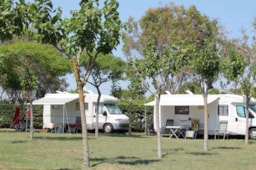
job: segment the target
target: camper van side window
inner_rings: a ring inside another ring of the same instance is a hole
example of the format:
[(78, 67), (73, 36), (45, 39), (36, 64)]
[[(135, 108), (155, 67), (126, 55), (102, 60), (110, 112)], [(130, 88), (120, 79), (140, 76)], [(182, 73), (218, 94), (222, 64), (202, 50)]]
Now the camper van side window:
[(189, 114), (189, 106), (175, 106), (175, 114), (180, 114), (185, 115)]
[(219, 105), (218, 108), (218, 115), (221, 116), (228, 116), (228, 105)]
[[(76, 111), (80, 111), (80, 107), (79, 103), (76, 103)], [(88, 111), (88, 103), (85, 103), (85, 110)]]
[(242, 105), (236, 105), (236, 108), (237, 114), (239, 117), (243, 117), (244, 119), (245, 115), (245, 107)]
[(80, 109), (79, 103), (76, 103), (76, 111), (79, 111)]
[(52, 105), (52, 109), (56, 109), (56, 110), (60, 109), (60, 106), (58, 105)]
[[(99, 106), (99, 114), (103, 114), (103, 105), (101, 103)], [(93, 106), (95, 110), (95, 114), (97, 111), (97, 104), (94, 104)]]

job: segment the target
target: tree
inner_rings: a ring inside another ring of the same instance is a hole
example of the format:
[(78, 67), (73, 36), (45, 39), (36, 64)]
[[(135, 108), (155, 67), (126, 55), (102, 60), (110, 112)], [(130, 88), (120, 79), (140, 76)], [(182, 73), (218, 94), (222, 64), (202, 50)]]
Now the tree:
[[(32, 102), (35, 95), (35, 91), (41, 82), (40, 78), (42, 74), (52, 77), (56, 77), (61, 75), (65, 75), (68, 70), (69, 72), (69, 64), (68, 60), (60, 56), (56, 49), (50, 45), (44, 45), (33, 42), (23, 41), (15, 41), (7, 45), (0, 45), (0, 53), (3, 58), (3, 62), (5, 67), (3, 71), (7, 78), (4, 87), (9, 88), (13, 88), (20, 91), (24, 91), (24, 95), (25, 99), (23, 102), (27, 101), (30, 105), (30, 110), (32, 107)], [(30, 139), (32, 140), (34, 135), (33, 122), (33, 114), (31, 109), (30, 125)]]
[(184, 83), (187, 75), (188, 64), (194, 48), (191, 44), (192, 39), (190, 37), (192, 27), (193, 19), (189, 18), (190, 13), (185, 10), (183, 6), (178, 7), (171, 4), (172, 5), (154, 9), (149, 9), (143, 17), (141, 18), (139, 23), (130, 18), (127, 27), (127, 32), (123, 35), (124, 44), (123, 49), (127, 57), (128, 63), (136, 72), (135, 76), (139, 78), (141, 83), (151, 94), (155, 96), (155, 109), (157, 137), (158, 144), (157, 148), (158, 152), (158, 158), (162, 158), (161, 145), (161, 137), (159, 123), (159, 107), (160, 95), (167, 90), (175, 93), (180, 85)]
[[(95, 136), (98, 137), (98, 130), (99, 108), (99, 104), (101, 96), (101, 92), (100, 87), (103, 83), (110, 81), (114, 82), (122, 79), (125, 69), (125, 62), (118, 57), (116, 57), (112, 55), (100, 55), (95, 61), (93, 69), (92, 67), (91, 78), (92, 80), (89, 79), (88, 82), (90, 84), (96, 88), (98, 93), (97, 105), (96, 116), (96, 121)], [(89, 57), (87, 56), (83, 56), (82, 54), (81, 62), (81, 66), (85, 65), (85, 71), (86, 69), (86, 65), (89, 61)]]
[(204, 151), (208, 151), (208, 104), (207, 100), (208, 94), (208, 88), (212, 88), (212, 84), (216, 78), (219, 72), (219, 60), (220, 58), (217, 47), (218, 29), (216, 20), (210, 20), (207, 16), (201, 15), (199, 11), (197, 11), (195, 7), (191, 7), (188, 11), (190, 15), (192, 21), (191, 36), (192, 34), (194, 52), (192, 53), (193, 57), (191, 61), (191, 67), (194, 73), (198, 76), (201, 83), (201, 91), (203, 95), (204, 101)]
[[(218, 56), (216, 52), (216, 34), (217, 30), (216, 25), (217, 21), (210, 21), (207, 16), (202, 16), (193, 5), (187, 10), (182, 6), (176, 6), (172, 5), (161, 8), (147, 10), (146, 14), (140, 21), (140, 30), (137, 23), (130, 20), (127, 33), (124, 37), (125, 44), (123, 48), (127, 56), (133, 67), (137, 69), (137, 73), (148, 90), (150, 86), (146, 83), (150, 81), (155, 90), (155, 113), (158, 143), (158, 158), (161, 158), (161, 139), (159, 125), (159, 106), (160, 94), (167, 90), (173, 93), (180, 91), (176, 88), (181, 86), (188, 78), (195, 76), (191, 73), (195, 73), (196, 78), (212, 80), (218, 71)], [(207, 115), (207, 106), (205, 112)], [(208, 134), (206, 138), (208, 143)], [(131, 58), (136, 55), (133, 60)], [(212, 81), (208, 81), (210, 85)], [(206, 126), (204, 130), (208, 130)]]
[[(63, 28), (60, 23), (61, 17), (60, 19), (61, 13), (60, 9), (56, 10), (53, 10), (53, 6), (50, 0), (36, 0), (32, 3), (21, 0), (15, 2), (8, 0), (1, 0), (1, 15), (0, 22), (3, 23), (0, 27), (1, 32), (0, 35), (0, 42), (5, 43), (13, 39), (36, 40), (41, 43), (49, 43), (55, 46), (59, 50), (58, 42), (66, 35), (63, 32)], [(39, 78), (41, 82), (37, 89), (37, 97), (41, 97), (48, 91), (52, 91), (58, 89), (63, 84), (62, 90), (67, 86), (64, 80), (57, 77), (53, 77), (47, 74), (41, 74)], [(9, 90), (11, 93), (15, 94), (15, 91)], [(4, 77), (0, 80), (4, 81)]]
[(255, 46), (256, 46), (255, 38), (253, 36), (252, 41), (248, 39), (251, 38), (246, 34), (245, 30), (242, 30), (242, 36), (243, 34), (242, 40), (233, 39), (229, 40), (225, 39), (222, 43), (222, 52), (225, 57), (223, 61), (223, 65), (222, 65), (224, 76), (228, 81), (228, 83), (233, 83), (235, 87), (235, 92), (241, 91), (241, 93), (246, 97), (245, 104), (245, 115), (246, 119), (245, 132), (245, 144), (248, 144), (249, 134), (252, 134), (255, 129), (251, 129), (249, 133), (249, 106), (250, 100), (254, 95), (254, 86), (256, 82), (256, 71), (255, 73), (256, 66)]
[[(208, 151), (208, 103), (207, 99), (208, 95), (208, 89), (212, 87), (213, 79), (218, 75), (219, 71), (219, 56), (217, 52), (216, 43), (217, 42), (205, 42), (204, 46), (203, 47), (199, 47), (199, 52), (195, 58), (196, 60), (194, 64), (195, 71), (201, 78), (201, 90), (203, 95), (204, 101), (204, 151)], [(215, 37), (208, 37), (209, 39)], [(213, 35), (210, 36), (214, 36), (214, 33)]]
[[(99, 0), (81, 0), (79, 10), (72, 11), (72, 17), (64, 21), (65, 30), (67, 30), (68, 38), (66, 39), (66, 43), (67, 51), (69, 56), (76, 56), (72, 61), (75, 79), (76, 81), (79, 94), (79, 101), (81, 117), (82, 127), (83, 148), (84, 156), (84, 165), (88, 167), (90, 166), (89, 161), (89, 151), (87, 130), (85, 113), (84, 102), (85, 104), (84, 93), (84, 87), (88, 81), (90, 75), (94, 66), (95, 61), (99, 54), (107, 54), (111, 52), (119, 42), (121, 23), (117, 9), (119, 4), (114, 0), (105, 0), (104, 5), (100, 8)], [(86, 70), (82, 74), (81, 65), (81, 53), (84, 52), (88, 55), (89, 59), (86, 65)]]

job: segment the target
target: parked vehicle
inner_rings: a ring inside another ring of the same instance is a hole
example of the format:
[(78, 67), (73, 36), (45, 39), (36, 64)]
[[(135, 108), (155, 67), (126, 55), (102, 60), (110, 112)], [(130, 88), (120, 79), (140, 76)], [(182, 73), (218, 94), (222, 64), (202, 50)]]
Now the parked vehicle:
[[(43, 105), (43, 128), (52, 130), (57, 129), (63, 132), (66, 127), (70, 132), (76, 132), (81, 130), (81, 122), (79, 102), (79, 95), (66, 92), (59, 92), (52, 94), (46, 94), (44, 98), (33, 101), (33, 105)], [(101, 95), (99, 106), (99, 122), (98, 126), (100, 130), (104, 130), (105, 133), (110, 133), (115, 130), (119, 130), (128, 131), (129, 127), (129, 118), (125, 115), (124, 115), (116, 104), (118, 103), (118, 99), (112, 96), (106, 95)], [(87, 128), (89, 130), (94, 130), (96, 126), (96, 112), (98, 94), (86, 93), (85, 96), (85, 109)]]
[[(245, 99), (243, 96), (231, 94), (217, 94), (215, 95), (208, 95), (208, 134), (213, 136), (218, 128), (219, 122), (223, 121), (227, 122), (227, 135), (245, 135), (246, 129), (246, 124)], [(159, 109), (160, 117), (160, 127), (162, 132), (164, 130), (167, 119), (174, 119), (174, 126), (178, 126), (191, 127), (191, 120), (199, 120), (199, 129), (198, 133), (203, 132), (204, 128), (204, 104), (202, 95), (186, 94), (163, 94), (160, 98), (160, 105)], [(249, 114), (249, 137), (252, 139), (256, 139), (256, 99), (252, 97), (250, 101)], [(145, 104), (147, 106), (154, 106), (156, 101), (152, 101), (152, 102)], [(156, 124), (155, 113), (154, 114), (154, 125)], [(156, 130), (156, 127), (153, 128)]]

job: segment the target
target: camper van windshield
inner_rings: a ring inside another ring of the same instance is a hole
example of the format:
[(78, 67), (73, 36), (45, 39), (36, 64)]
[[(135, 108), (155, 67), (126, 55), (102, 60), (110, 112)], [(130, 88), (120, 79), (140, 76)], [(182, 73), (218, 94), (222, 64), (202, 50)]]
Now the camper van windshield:
[(253, 110), (255, 113), (256, 111), (256, 105), (250, 105), (249, 108)]
[(104, 105), (107, 109), (110, 114), (122, 114), (122, 113), (119, 107), (114, 104), (104, 104)]

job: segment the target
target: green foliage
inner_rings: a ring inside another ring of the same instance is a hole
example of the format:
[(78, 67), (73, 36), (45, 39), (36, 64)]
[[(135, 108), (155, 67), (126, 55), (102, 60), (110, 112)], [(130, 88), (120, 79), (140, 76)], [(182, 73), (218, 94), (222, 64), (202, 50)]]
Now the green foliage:
[(6, 45), (0, 46), (0, 52), (3, 63), (3, 67), (1, 70), (3, 74), (7, 75), (4, 83), (4, 87), (7, 88), (19, 90), (23, 89), (26, 90), (36, 89), (38, 87), (42, 87), (42, 84), (47, 83), (61, 75), (65, 75), (70, 69), (70, 64), (68, 60), (60, 56), (60, 54), (50, 45), (44, 45), (33, 42), (23, 41), (14, 41), (13, 43)]
[[(13, 128), (13, 126), (12, 124), (15, 111), (15, 109), (17, 106), (18, 105), (10, 104), (0, 104), (0, 128)], [(42, 117), (43, 107), (38, 105), (37, 106), (33, 106), (34, 122), (34, 128), (38, 129), (42, 129), (43, 119)], [(22, 114), (24, 118), (26, 113), (27, 109), (25, 106), (22, 112), (21, 110), (21, 116)], [(21, 123), (25, 124), (24, 119), (23, 120), (22, 118)]]
[[(116, 81), (114, 80), (119, 80), (123, 78), (123, 74), (125, 70), (125, 63), (121, 58), (113, 56), (114, 55), (108, 54), (103, 55), (105, 54), (100, 53), (98, 57), (97, 57), (95, 61), (94, 66), (92, 69), (92, 72), (91, 77), (93, 78), (94, 82), (91, 83), (96, 84), (101, 84), (101, 82), (103, 83), (109, 80)], [(87, 63), (89, 63), (90, 57), (86, 53), (82, 53), (81, 58), (81, 66), (85, 69), (87, 69)]]
[(188, 82), (184, 84), (181, 88), (181, 93), (184, 94), (186, 93), (186, 90), (190, 90), (192, 93), (197, 94), (201, 94), (201, 90), (199, 85), (197, 84), (199, 83), (192, 82)]
[(228, 81), (228, 83), (234, 83), (235, 87), (234, 91), (239, 94), (238, 90), (244, 95), (248, 97), (250, 97), (254, 96), (254, 91), (253, 87), (255, 83), (256, 72), (255, 71), (255, 50), (255, 40), (254, 38), (252, 42), (249, 42), (248, 38), (249, 38), (244, 31), (243, 32), (242, 30), (243, 36), (242, 40), (235, 40), (237, 39), (229, 40), (223, 40), (222, 47), (222, 53), (225, 57), (222, 64), (222, 68), (224, 76)]
[(7, 128), (11, 127), (14, 114), (15, 110), (15, 106), (13, 105), (5, 104), (1, 104), (0, 107), (0, 127), (3, 128)]
[(81, 1), (80, 6), (81, 7), (79, 11), (76, 10), (72, 11), (72, 19), (66, 19), (63, 23), (67, 32), (69, 36), (67, 40), (67, 49), (70, 54), (75, 54), (80, 48), (88, 53), (94, 53), (92, 52), (107, 54), (111, 52), (115, 46), (119, 44), (119, 40), (120, 32), (121, 21), (119, 18), (119, 14), (117, 11), (118, 6), (118, 2), (114, 0), (104, 1), (104, 5), (101, 9), (98, 1), (93, 0), (91, 1)]
[(215, 42), (208, 42), (210, 43), (206, 43), (205, 46), (198, 51), (195, 56), (195, 60), (193, 64), (194, 69), (196, 73), (202, 76), (202, 79), (211, 79), (217, 75), (218, 75), (220, 69), (219, 68), (219, 56), (217, 55), (217, 51)]
[(128, 21), (127, 26), (127, 30), (123, 35), (124, 44), (123, 49), (128, 59), (128, 64), (135, 73), (136, 77), (140, 77), (139, 81), (143, 80), (142, 84), (148, 88), (151, 86), (145, 83), (147, 78), (147, 82), (151, 80), (151, 83), (155, 89), (161, 88), (161, 91), (168, 90), (174, 93), (179, 92), (179, 89), (188, 78), (193, 79), (193, 73), (201, 74), (203, 77), (211, 79), (216, 76), (219, 70), (219, 57), (217, 53), (216, 40), (217, 30), (216, 21), (210, 21), (208, 17), (204, 16), (193, 6), (189, 7), (187, 10), (182, 6), (176, 6), (172, 4), (172, 5), (148, 10), (144, 16), (140, 19), (139, 24), (131, 18)]
[(11, 40), (15, 35), (17, 36), (21, 36), (25, 33), (23, 32), (29, 24), (28, 19), (29, 11), (28, 4), (26, 4), (24, 0), (20, 0), (14, 3), (14, 1), (12, 0), (0, 0), (0, 40), (5, 41)]
[(62, 12), (60, 8), (56, 9), (53, 9), (53, 5), (51, 0), (35, 0), (35, 2), (30, 6), (30, 10), (31, 14), (29, 19), (32, 24), (31, 26), (38, 31), (36, 31), (36, 32), (32, 30), (28, 30), (28, 34), (36, 39), (38, 42), (51, 44), (57, 47), (57, 44), (66, 37), (65, 31), (61, 23), (62, 20), (61, 17)]
[(227, 51), (228, 55), (227, 57), (223, 59), (221, 67), (224, 74), (226, 78), (230, 81), (237, 80), (242, 73), (243, 73), (246, 66), (246, 63), (244, 58), (237, 50), (235, 46), (234, 46), (227, 48), (228, 52)]
[[(119, 104), (119, 106), (123, 113), (129, 117), (131, 124), (132, 131), (139, 131), (141, 132), (145, 130), (145, 107), (143, 104), (139, 105), (138, 104), (136, 101), (133, 102), (137, 104), (134, 104), (130, 105), (126, 103), (123, 102)], [(147, 125), (149, 125), (153, 123), (153, 108), (151, 107), (147, 107), (146, 114), (146, 121)]]

